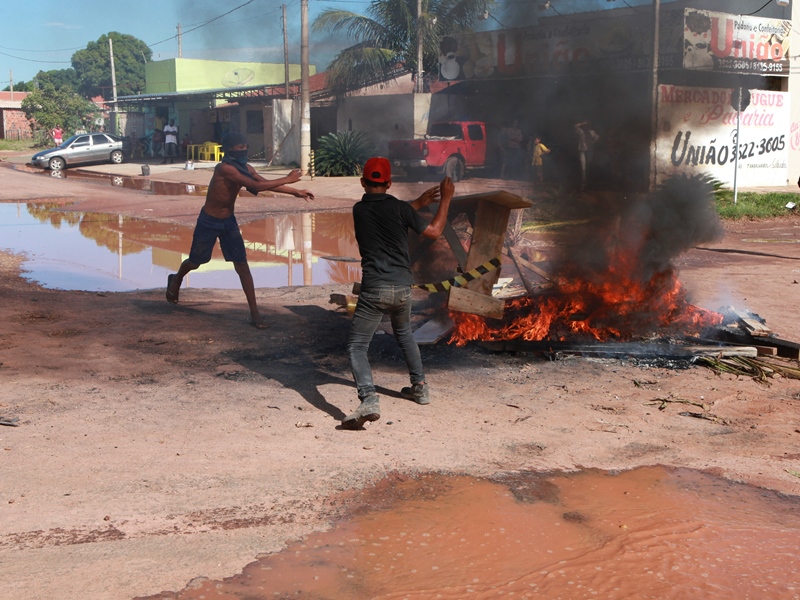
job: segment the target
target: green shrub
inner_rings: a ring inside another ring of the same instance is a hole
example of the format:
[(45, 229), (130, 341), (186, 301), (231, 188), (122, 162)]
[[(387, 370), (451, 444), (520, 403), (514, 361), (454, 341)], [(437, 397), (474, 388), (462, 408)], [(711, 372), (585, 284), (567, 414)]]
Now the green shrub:
[(315, 153), (315, 171), (317, 175), (337, 177), (361, 175), (364, 163), (372, 156), (374, 149), (366, 134), (359, 131), (339, 132), (329, 134), (320, 138), (318, 147)]

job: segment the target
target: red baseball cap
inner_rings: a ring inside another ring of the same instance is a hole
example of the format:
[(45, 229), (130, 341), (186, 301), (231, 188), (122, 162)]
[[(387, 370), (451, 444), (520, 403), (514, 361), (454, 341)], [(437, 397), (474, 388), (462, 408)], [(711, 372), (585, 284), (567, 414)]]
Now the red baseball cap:
[(391, 166), (389, 160), (383, 157), (372, 157), (365, 164), (363, 172), (363, 178), (374, 183), (383, 184), (391, 182)]

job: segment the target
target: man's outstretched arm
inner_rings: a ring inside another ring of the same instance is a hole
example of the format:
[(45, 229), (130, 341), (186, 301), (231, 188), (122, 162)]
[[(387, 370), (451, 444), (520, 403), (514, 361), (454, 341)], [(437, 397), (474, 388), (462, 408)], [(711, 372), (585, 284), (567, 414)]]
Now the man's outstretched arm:
[(307, 190), (300, 190), (290, 187), (285, 184), (299, 182), (301, 173), (299, 169), (294, 169), (286, 177), (274, 180), (268, 180), (264, 178), (253, 169), (251, 169), (251, 173), (255, 182), (243, 176), (241, 177), (247, 182), (242, 185), (250, 192), (256, 195), (261, 191), (270, 191), (288, 194), (308, 200), (314, 199), (313, 193)]
[(412, 202), (411, 203), (412, 208), (418, 211), (422, 208), (427, 206), (437, 201), (440, 195), (440, 186), (435, 186), (422, 193), (420, 197)]
[(438, 208), (436, 214), (431, 222), (422, 233), (422, 235), (431, 239), (436, 239), (442, 234), (447, 218), (450, 203), (454, 193), (454, 185), (452, 181), (449, 177), (445, 177), (440, 184), (439, 189), (440, 199)]

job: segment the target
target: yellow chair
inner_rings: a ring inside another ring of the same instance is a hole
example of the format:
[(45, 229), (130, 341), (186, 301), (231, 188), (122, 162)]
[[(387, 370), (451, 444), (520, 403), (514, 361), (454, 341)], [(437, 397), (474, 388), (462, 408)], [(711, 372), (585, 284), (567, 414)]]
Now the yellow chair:
[(210, 141), (205, 143), (197, 149), (198, 159), (201, 160), (212, 160), (216, 162), (220, 161), (223, 154), (221, 151), (221, 145)]

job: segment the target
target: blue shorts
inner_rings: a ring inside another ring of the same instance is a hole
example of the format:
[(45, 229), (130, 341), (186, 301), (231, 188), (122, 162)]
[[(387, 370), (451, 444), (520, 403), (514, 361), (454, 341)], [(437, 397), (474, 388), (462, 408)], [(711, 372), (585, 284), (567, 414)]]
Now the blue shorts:
[(221, 219), (207, 215), (202, 209), (199, 215), (194, 232), (189, 261), (198, 265), (207, 263), (211, 260), (213, 248), (218, 238), (225, 261), (243, 263), (247, 262), (246, 252), (242, 236), (234, 214), (225, 219)]

